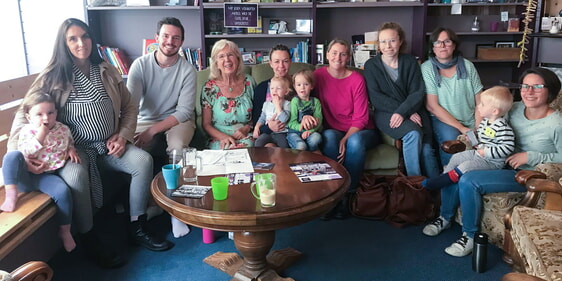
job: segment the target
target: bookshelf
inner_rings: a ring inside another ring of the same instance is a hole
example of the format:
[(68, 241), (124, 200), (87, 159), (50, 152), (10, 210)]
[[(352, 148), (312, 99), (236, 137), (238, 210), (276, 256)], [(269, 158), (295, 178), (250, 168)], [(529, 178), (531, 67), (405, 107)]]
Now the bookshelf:
[[(350, 36), (376, 30), (381, 23), (388, 21), (399, 22), (405, 31), (409, 52), (425, 60), (429, 48), (427, 44), (428, 36), (435, 27), (440, 26), (450, 27), (459, 35), (462, 43), (459, 48), (465, 56), (474, 62), (486, 87), (500, 81), (516, 81), (519, 73), (516, 60), (501, 60), (493, 61), (476, 59), (476, 49), (478, 45), (500, 42), (519, 42), (523, 32), (506, 32), (500, 22), (498, 31), (490, 32), (490, 22), (499, 21), (501, 12), (508, 12), (509, 17), (523, 18), (521, 14), (525, 9), (528, 2), (486, 3), (462, 3), (462, 15), (450, 15), (452, 4), (430, 3), (434, 0), (409, 1), (343, 2), (336, 1), (288, 2), (258, 3), (259, 14), (262, 19), (262, 33), (242, 34), (232, 34), (223, 29), (221, 21), (223, 16), (224, 2), (215, 2), (197, 1), (198, 5), (193, 5), (195, 0), (188, 0), (188, 6), (165, 6), (165, 0), (151, 0), (152, 7), (86, 7), (87, 20), (101, 44), (122, 48), (128, 54), (130, 61), (141, 55), (142, 39), (154, 37), (157, 21), (166, 16), (178, 17), (186, 29), (184, 47), (201, 48), (205, 66), (213, 44), (218, 40), (225, 38), (235, 42), (246, 51), (268, 50), (276, 44), (281, 43), (291, 47), (302, 41), (309, 41), (310, 62), (316, 64), (317, 60), (314, 54), (316, 44), (326, 43), (335, 38), (341, 38), (351, 41)], [(294, 29), (296, 19), (312, 19), (312, 32), (308, 34), (268, 34), (269, 21), (273, 19), (282, 20), (287, 22), (289, 32)], [(529, 62), (520, 69), (524, 69), (536, 62), (537, 53), (534, 49), (540, 39), (531, 39), (529, 46)], [(481, 28), (479, 32), (470, 32), (471, 22), (477, 14), (480, 20)], [(544, 2), (539, 0), (538, 14)]]

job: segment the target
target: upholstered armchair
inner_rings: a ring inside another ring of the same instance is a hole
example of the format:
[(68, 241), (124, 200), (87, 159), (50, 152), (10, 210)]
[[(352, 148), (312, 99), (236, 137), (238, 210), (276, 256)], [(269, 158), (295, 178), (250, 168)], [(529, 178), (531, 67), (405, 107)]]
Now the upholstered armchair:
[[(504, 260), (509, 264), (513, 266), (514, 270), (527, 273), (529, 275), (541, 278), (545, 280), (562, 280), (562, 169), (562, 164), (543, 164), (551, 173), (548, 178), (538, 172), (531, 172), (526, 174), (518, 173), (518, 180), (528, 188), (524, 198), (512, 211), (507, 213), (504, 219), (505, 227)], [(553, 176), (557, 177), (557, 180), (553, 180)]]

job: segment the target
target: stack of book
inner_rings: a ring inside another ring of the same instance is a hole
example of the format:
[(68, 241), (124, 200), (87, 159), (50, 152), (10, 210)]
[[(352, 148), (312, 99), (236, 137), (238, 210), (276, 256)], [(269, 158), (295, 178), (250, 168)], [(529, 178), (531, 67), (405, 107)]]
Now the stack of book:
[(130, 65), (129, 60), (123, 50), (118, 48), (113, 47), (105, 46), (98, 44), (97, 46), (100, 56), (106, 61), (113, 65), (118, 70), (121, 75), (128, 75)]

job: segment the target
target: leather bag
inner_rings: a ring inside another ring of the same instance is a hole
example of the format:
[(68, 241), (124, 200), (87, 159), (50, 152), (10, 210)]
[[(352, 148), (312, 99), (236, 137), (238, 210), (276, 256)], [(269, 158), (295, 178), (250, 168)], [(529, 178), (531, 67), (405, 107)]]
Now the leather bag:
[(356, 191), (350, 199), (350, 211), (354, 216), (365, 219), (384, 220), (387, 216), (388, 209), (387, 205), (388, 201), (388, 194), (390, 190), (390, 184), (397, 176), (386, 176), (369, 174), (365, 174), (362, 178)]
[(421, 182), (426, 178), (423, 176), (405, 176), (401, 174), (394, 176), (365, 174), (361, 180), (357, 190), (350, 200), (350, 211), (354, 216), (365, 219), (384, 220), (396, 227), (401, 227), (411, 224), (419, 224), (424, 223), (434, 218), (437, 213), (437, 207), (429, 191), (422, 187)]
[(388, 209), (388, 213), (386, 219), (389, 223), (397, 227), (402, 227), (409, 224), (422, 224), (434, 218), (437, 212), (436, 204), (435, 204), (429, 191), (422, 186), (421, 183), (425, 178), (424, 176), (398, 176), (392, 183), (387, 205)]

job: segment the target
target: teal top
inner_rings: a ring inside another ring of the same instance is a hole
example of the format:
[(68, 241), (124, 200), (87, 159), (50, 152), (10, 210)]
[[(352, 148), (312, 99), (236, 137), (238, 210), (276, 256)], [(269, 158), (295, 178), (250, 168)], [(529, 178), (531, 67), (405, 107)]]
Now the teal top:
[(322, 127), (323, 120), (321, 104), (319, 100), (314, 97), (310, 97), (309, 101), (300, 100), (298, 97), (294, 97), (291, 101), (290, 108), (290, 117), (288, 127), (293, 130), (301, 132), (305, 132), (300, 130), (300, 123), (298, 120), (299, 114), (299, 110), (302, 110), (313, 105), (313, 112), (312, 116), (318, 119), (318, 125), (310, 130), (311, 133), (320, 131)]
[(457, 79), (457, 72), (451, 78), (441, 77), (441, 85), (439, 88), (435, 79), (435, 73), (429, 60), (425, 62), (421, 65), (421, 69), (426, 88), (426, 93), (430, 95), (437, 95), (438, 99), (439, 105), (449, 112), (455, 119), (468, 128), (474, 128), (475, 124), (474, 113), (476, 108), (475, 99), (475, 95), (482, 91), (483, 87), (477, 71), (472, 62), (464, 59), (467, 75), (467, 79)]
[[(221, 132), (230, 135), (240, 128), (251, 123), (251, 116), (253, 104), (253, 91), (255, 83), (251, 76), (246, 75), (244, 82), (245, 87), (241, 95), (233, 98), (228, 98), (222, 94), (215, 80), (208, 80), (204, 85), (202, 90), (201, 103), (202, 107), (212, 109), (212, 125)], [(252, 147), (254, 142), (251, 134), (246, 137), (237, 141), (236, 146), (231, 148)], [(216, 140), (210, 140), (208, 145), (210, 149), (220, 149), (220, 142)]]
[(528, 163), (519, 167), (522, 169), (532, 170), (537, 164), (546, 163), (562, 163), (562, 131), (562, 115), (557, 111), (543, 118), (535, 120), (529, 120), (524, 116), (525, 105), (521, 102), (515, 102), (506, 119), (508, 119), (515, 133), (515, 153), (520, 152), (527, 152), (528, 156)]

